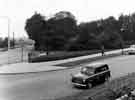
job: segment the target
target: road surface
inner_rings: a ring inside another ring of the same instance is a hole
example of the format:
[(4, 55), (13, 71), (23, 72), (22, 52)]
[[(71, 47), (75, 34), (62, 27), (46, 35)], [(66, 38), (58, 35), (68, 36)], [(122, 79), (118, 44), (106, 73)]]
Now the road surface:
[[(76, 68), (52, 72), (45, 72), (32, 74), (18, 75), (1, 75), (0, 78), (0, 100), (52, 100), (56, 98), (73, 94), (84, 90), (73, 88), (71, 83), (70, 80), (70, 73), (75, 73), (79, 71), (79, 67), (74, 67)], [(133, 55), (126, 55), (128, 56), (124, 56), (112, 58), (100, 61), (105, 62), (109, 64), (110, 66), (112, 77), (113, 78), (119, 77), (131, 72), (135, 72), (135, 56)]]

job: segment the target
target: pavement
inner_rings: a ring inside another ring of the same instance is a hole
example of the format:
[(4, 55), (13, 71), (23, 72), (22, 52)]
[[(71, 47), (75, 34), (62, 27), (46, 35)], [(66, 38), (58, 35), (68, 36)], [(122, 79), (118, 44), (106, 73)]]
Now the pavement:
[[(99, 54), (95, 54), (84, 56), (72, 58), (61, 60), (52, 61), (44, 62), (36, 63), (32, 63), (24, 62), (11, 64), (1, 65), (0, 70), (0, 74), (5, 74), (3, 75), (8, 74), (21, 74), (30, 73), (45, 72), (60, 70), (66, 69), (68, 67), (64, 67), (56, 66), (55, 65), (63, 63), (73, 62), (74, 61), (86, 59), (96, 57), (100, 57), (101, 55), (101, 53), (97, 53)], [(120, 53), (121, 51), (121, 49), (117, 50), (111, 51), (108, 52), (105, 52), (105, 55)], [(126, 51), (130, 49), (128, 48), (126, 49), (123, 50)]]

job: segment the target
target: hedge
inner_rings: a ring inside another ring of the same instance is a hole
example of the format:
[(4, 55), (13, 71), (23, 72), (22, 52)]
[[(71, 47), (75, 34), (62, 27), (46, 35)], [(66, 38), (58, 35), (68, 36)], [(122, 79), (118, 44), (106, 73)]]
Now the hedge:
[(29, 62), (39, 62), (50, 61), (59, 60), (71, 58), (76, 57), (83, 56), (87, 55), (102, 52), (99, 50), (93, 50), (91, 51), (84, 51), (70, 52), (58, 53), (54, 54), (46, 55), (39, 56), (32, 58), (29, 59)]

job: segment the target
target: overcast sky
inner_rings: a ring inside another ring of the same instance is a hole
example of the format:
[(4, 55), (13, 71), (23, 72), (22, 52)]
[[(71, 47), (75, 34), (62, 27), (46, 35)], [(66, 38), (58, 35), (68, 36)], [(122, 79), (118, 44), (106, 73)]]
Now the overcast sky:
[[(34, 13), (36, 11), (40, 13), (45, 16), (50, 16), (60, 11), (70, 11), (76, 18), (79, 22), (86, 21), (90, 21), (108, 17), (109, 16), (113, 16), (118, 17), (121, 13), (126, 14), (133, 14), (131, 13), (135, 12), (135, 1), (133, 0), (0, 0), (0, 37), (4, 37), (8, 35), (8, 20), (9, 18), (10, 28), (10, 35), (12, 36), (13, 31), (15, 33), (15, 37), (22, 37), (27, 36), (25, 31), (24, 28), (26, 19), (31, 17)], [(2, 17), (5, 16), (7, 17)]]

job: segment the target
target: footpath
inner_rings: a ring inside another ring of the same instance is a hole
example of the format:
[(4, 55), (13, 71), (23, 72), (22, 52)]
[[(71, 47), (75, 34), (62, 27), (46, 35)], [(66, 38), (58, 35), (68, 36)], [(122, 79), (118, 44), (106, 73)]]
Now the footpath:
[[(62, 63), (64, 63), (73, 62), (79, 60), (87, 59), (89, 58), (100, 57), (101, 55), (101, 53), (97, 53), (99, 54), (95, 54), (84, 56), (72, 58), (61, 60), (52, 61), (37, 63), (31, 63), (25, 62), (10, 64), (2, 65), (0, 68), (0, 75), (11, 75), (20, 74), (33, 73), (44, 72), (48, 72), (53, 71), (66, 69), (67, 67), (54, 66)], [(117, 53), (121, 53), (122, 51), (120, 48), (119, 50), (109, 51), (110, 52), (105, 52), (105, 55), (115, 54)], [(130, 50), (130, 48), (129, 48), (125, 49), (123, 50), (126, 51)]]

